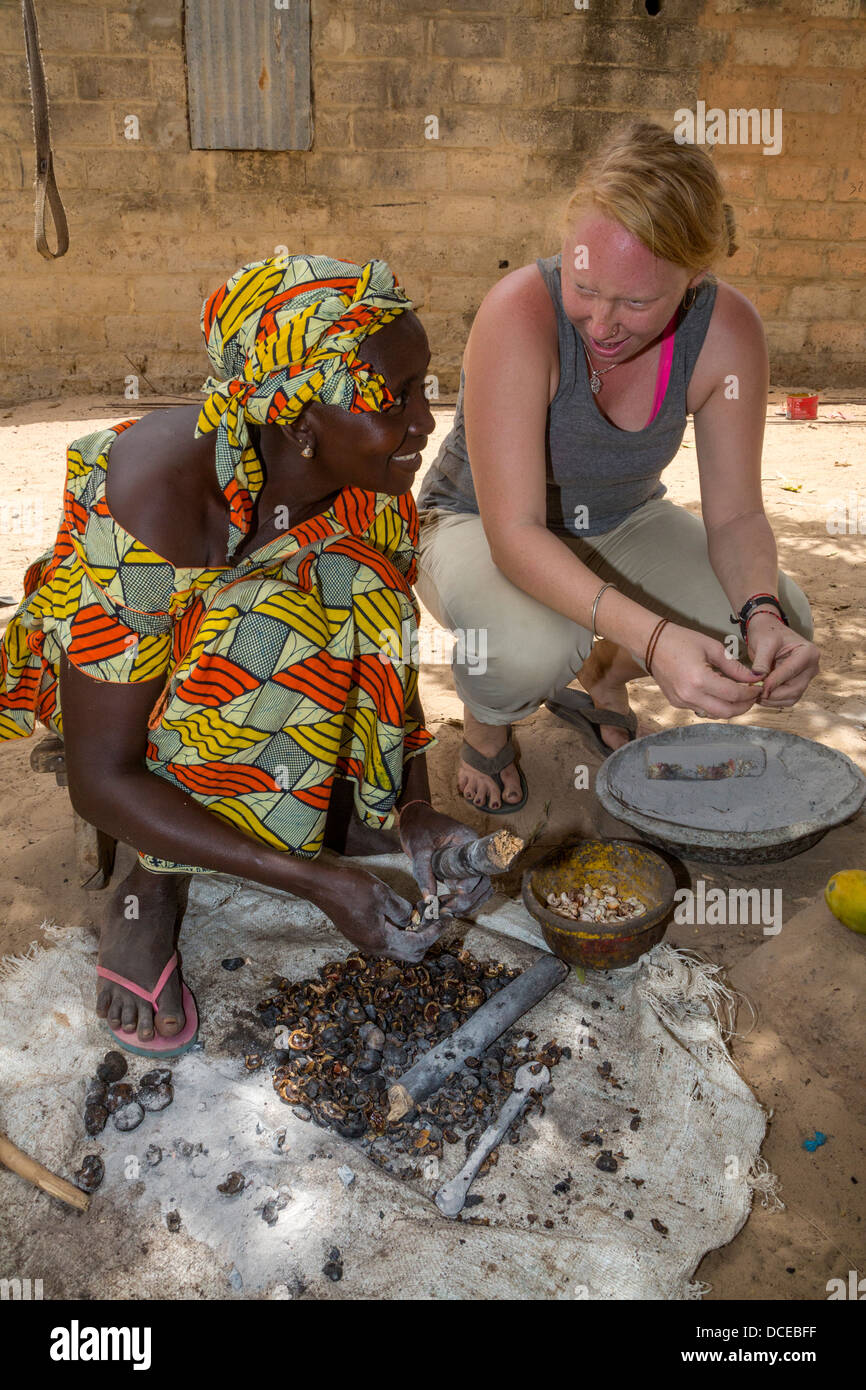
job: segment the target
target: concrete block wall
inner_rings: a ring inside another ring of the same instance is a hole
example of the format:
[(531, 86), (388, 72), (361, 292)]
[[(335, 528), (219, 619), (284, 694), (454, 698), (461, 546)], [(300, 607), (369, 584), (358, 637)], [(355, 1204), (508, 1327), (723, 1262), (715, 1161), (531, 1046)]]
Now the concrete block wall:
[[(866, 23), (857, 0), (663, 0), (655, 16), (638, 0), (312, 0), (314, 145), (309, 152), (196, 151), (189, 149), (181, 0), (36, 0), (49, 87), (57, 176), (69, 217), (72, 248), (62, 260), (45, 263), (33, 248), (32, 130), (19, 0), (0, 0), (0, 222), (3, 232), (0, 398), (6, 401), (71, 392), (120, 392), (129, 373), (140, 376), (142, 394), (196, 390), (208, 371), (198, 326), (201, 300), (237, 267), (283, 246), (362, 260), (378, 254), (391, 262), (426, 321), (442, 394), (454, 391), (465, 339), (481, 297), (504, 271), (559, 248), (559, 217), (585, 151), (626, 116), (641, 112), (672, 128), (677, 109), (752, 107), (782, 110), (783, 151), (767, 157), (759, 145), (716, 145), (714, 155), (739, 216), (741, 250), (718, 271), (755, 301), (767, 324), (775, 383), (862, 387), (866, 373), (866, 133), (861, 114), (865, 96)], [(129, 115), (138, 117), (139, 139), (126, 139)]]

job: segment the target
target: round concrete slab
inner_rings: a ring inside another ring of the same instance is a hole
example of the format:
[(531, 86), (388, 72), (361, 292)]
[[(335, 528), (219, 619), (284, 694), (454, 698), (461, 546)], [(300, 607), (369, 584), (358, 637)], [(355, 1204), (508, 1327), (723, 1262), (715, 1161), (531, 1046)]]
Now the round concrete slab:
[[(635, 828), (647, 841), (690, 858), (725, 863), (771, 862), (790, 857), (815, 843), (826, 831), (857, 813), (866, 798), (866, 779), (849, 757), (820, 743), (787, 732), (756, 726), (705, 723), (653, 734), (623, 746), (606, 760), (596, 778), (596, 794), (611, 815)], [(763, 752), (767, 763), (761, 776), (732, 776), (710, 781), (653, 779), (646, 774), (654, 745), (682, 747), (683, 751), (702, 745), (724, 745), (726, 755), (732, 744), (741, 743), (745, 757), (758, 746)]]

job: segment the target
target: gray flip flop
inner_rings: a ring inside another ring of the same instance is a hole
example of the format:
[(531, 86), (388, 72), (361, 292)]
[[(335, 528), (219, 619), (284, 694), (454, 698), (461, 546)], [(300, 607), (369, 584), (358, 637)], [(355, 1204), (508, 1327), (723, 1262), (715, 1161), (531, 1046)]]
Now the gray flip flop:
[(600, 725), (611, 725), (625, 729), (631, 742), (636, 737), (637, 719), (633, 713), (625, 715), (615, 711), (595, 708), (590, 694), (567, 687), (556, 692), (555, 696), (545, 702), (545, 706), (557, 717), (571, 726), (592, 734), (597, 744), (606, 757), (614, 751), (603, 741), (600, 731)]
[[(491, 757), (486, 757), (464, 740), (461, 749), (461, 759), (474, 769), (491, 777), (496, 784), (503, 799), (500, 807), (495, 809), (488, 806), (476, 808), (490, 815), (512, 814), (522, 809), (528, 799), (528, 787), (522, 770), (516, 763), (515, 751), (511, 738), (511, 725), (508, 725), (508, 742), (499, 753)], [(522, 796), (519, 802), (509, 803), (504, 800), (504, 787), (500, 774), (502, 769), (515, 762), (520, 782)]]

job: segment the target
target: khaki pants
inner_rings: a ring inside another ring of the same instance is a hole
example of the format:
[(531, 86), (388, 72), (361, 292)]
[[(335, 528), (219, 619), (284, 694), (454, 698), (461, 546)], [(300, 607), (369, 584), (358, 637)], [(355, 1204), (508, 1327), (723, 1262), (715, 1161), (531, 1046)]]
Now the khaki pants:
[[(529, 716), (551, 695), (576, 677), (592, 646), (590, 631), (542, 604), (512, 584), (493, 563), (479, 516), (433, 508), (422, 511), (416, 593), (439, 624), (459, 634), (452, 667), (456, 692), (473, 715), (483, 724), (506, 724)], [(614, 582), (622, 592), (663, 617), (721, 640), (738, 630), (730, 620), (731, 605), (710, 565), (703, 521), (665, 498), (649, 501), (613, 530), (593, 537), (565, 539), (564, 543), (604, 582)], [(777, 592), (794, 631), (811, 640), (813, 629), (808, 601), (798, 586), (780, 571)], [(486, 644), (485, 660), (478, 659)]]

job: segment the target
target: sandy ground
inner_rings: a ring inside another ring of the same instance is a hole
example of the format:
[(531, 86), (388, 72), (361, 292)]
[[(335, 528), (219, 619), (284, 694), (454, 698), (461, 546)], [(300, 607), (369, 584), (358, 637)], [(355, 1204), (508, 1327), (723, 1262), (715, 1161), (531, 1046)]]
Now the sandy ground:
[[(730, 981), (750, 1000), (758, 1018), (749, 1031), (749, 1010), (741, 1009), (733, 1056), (757, 1096), (773, 1115), (763, 1154), (780, 1180), (786, 1211), (770, 1214), (759, 1205), (734, 1243), (705, 1257), (696, 1276), (712, 1286), (709, 1299), (825, 1299), (827, 1280), (866, 1270), (866, 1186), (862, 999), (866, 982), (866, 942), (837, 923), (823, 903), (823, 888), (833, 871), (864, 866), (863, 814), (783, 865), (733, 870), (688, 863), (689, 873), (710, 885), (781, 889), (784, 927), (777, 936), (765, 936), (761, 923), (739, 926), (671, 926), (667, 940), (702, 952), (728, 969)], [(770, 396), (764, 458), (765, 498), (784, 568), (810, 596), (823, 661), (820, 674), (792, 713), (751, 715), (745, 721), (783, 728), (840, 749), (866, 771), (866, 707), (862, 563), (866, 546), (866, 404), (824, 400), (819, 424), (787, 423), (779, 393)], [(0, 956), (26, 950), (44, 920), (97, 927), (102, 902), (77, 887), (67, 792), (28, 768), (32, 740), (4, 746), (0, 755), (0, 807), (5, 851), (0, 876)], [(0, 596), (18, 597), (25, 566), (52, 542), (59, 510), (66, 445), (71, 439), (137, 413), (115, 401), (67, 398), (20, 407), (2, 415)], [(574, 791), (575, 767), (586, 764), (591, 788), (599, 760), (592, 746), (543, 710), (518, 726), (518, 743), (531, 794), (527, 807), (508, 822), (518, 834), (540, 829), (536, 853), (572, 834), (617, 835), (624, 829), (602, 809), (591, 790)], [(421, 650), (445, 657), (422, 666), (421, 689), (428, 722), (440, 741), (429, 757), (436, 805), (483, 831), (503, 824), (472, 809), (456, 794), (454, 773), (459, 749), (461, 708), (451, 688), (447, 643), (425, 613)], [(671, 499), (696, 510), (699, 496), (692, 426), (665, 477)], [(651, 680), (631, 686), (642, 733), (693, 721), (691, 715), (669, 709)], [(441, 406), (425, 459), (432, 461), (452, 414)], [(801, 1144), (817, 1127), (828, 1142), (811, 1154)]]

